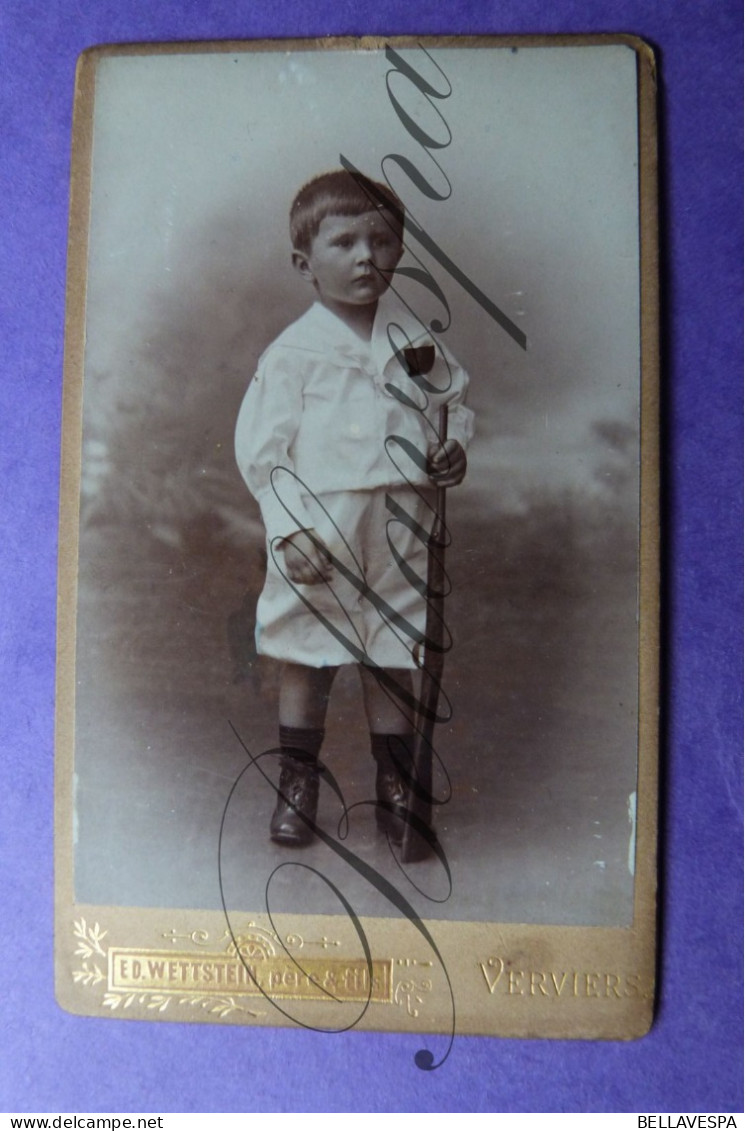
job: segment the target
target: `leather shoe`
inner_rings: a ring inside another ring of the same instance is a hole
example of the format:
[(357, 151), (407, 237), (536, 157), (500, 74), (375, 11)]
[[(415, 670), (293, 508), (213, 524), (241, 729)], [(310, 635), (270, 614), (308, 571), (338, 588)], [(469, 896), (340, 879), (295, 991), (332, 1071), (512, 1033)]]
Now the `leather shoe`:
[(297, 759), (283, 759), (276, 806), (270, 822), (270, 837), (272, 841), (285, 846), (298, 847), (309, 844), (314, 838), (314, 831), (302, 818), (315, 823), (319, 796), (319, 772), (318, 761), (310, 762)]
[(382, 832), (387, 833), (393, 844), (401, 845), (404, 833), (407, 796), (407, 790), (398, 772), (392, 767), (386, 767), (379, 764), (376, 777), (376, 796), (379, 803), (376, 807), (375, 814), (377, 828)]

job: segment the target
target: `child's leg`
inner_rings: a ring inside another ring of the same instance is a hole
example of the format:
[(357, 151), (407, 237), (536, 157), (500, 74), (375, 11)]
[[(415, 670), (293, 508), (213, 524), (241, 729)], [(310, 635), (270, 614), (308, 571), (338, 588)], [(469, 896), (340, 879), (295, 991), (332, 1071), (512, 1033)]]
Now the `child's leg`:
[(313, 839), (313, 829), (310, 823), (315, 822), (318, 801), (319, 783), (318, 757), (324, 736), (324, 726), (331, 688), (337, 668), (317, 669), (298, 664), (284, 663), (281, 676), (279, 720), (280, 724), (281, 772), (277, 802), (270, 826), (270, 836), (275, 842), (292, 846), (307, 844)]
[(402, 698), (396, 692), (385, 687), (371, 669), (359, 666), (366, 714), (370, 732), (378, 734), (411, 734), (413, 730), (412, 712), (402, 697), (412, 697), (412, 679), (410, 671), (403, 669), (382, 669), (386, 676), (393, 680), (397, 688), (401, 688)]
[(334, 667), (316, 668), (285, 662), (282, 668), (280, 687), (279, 717), (281, 726), (291, 727), (323, 729), (332, 685), (338, 669)]
[[(376, 784), (376, 821), (379, 828), (388, 833), (393, 843), (401, 844), (404, 830), (403, 816), (406, 809), (408, 789), (401, 771), (403, 767), (410, 776), (413, 770), (413, 722), (411, 710), (393, 690), (386, 688), (371, 670), (361, 666), (360, 670), (366, 714), (370, 732), (371, 752), (377, 765)], [(411, 672), (401, 669), (384, 669), (386, 675), (393, 679), (403, 695), (412, 696)]]

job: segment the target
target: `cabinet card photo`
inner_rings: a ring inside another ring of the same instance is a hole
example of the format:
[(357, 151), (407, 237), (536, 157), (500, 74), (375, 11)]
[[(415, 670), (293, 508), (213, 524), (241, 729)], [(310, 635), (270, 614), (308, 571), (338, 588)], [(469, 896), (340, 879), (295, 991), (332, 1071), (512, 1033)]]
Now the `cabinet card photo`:
[(149, 44), (93, 48), (79, 60), (73, 144), (60, 543), (56, 817), (58, 1002), (75, 1013), (145, 1020), (409, 1031), (419, 1067), (438, 1067), (457, 1034), (631, 1039), (650, 1028), (654, 1001), (658, 702), (658, 314), (654, 57), (642, 41), (619, 37), (395, 39)]

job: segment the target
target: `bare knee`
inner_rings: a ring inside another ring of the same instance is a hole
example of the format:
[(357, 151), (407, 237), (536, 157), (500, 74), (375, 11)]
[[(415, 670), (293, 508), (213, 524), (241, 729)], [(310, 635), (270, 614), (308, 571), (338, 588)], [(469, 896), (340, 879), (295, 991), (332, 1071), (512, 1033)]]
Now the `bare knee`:
[(412, 681), (411, 672), (405, 669), (384, 668), (379, 670), (359, 666), (366, 714), (370, 731), (374, 733), (401, 734), (411, 731), (413, 723), (413, 717), (411, 708), (412, 692)]
[(286, 726), (308, 728), (320, 728), (324, 726), (332, 686), (338, 668), (315, 668), (299, 664), (285, 663), (282, 668), (280, 684), (280, 722)]

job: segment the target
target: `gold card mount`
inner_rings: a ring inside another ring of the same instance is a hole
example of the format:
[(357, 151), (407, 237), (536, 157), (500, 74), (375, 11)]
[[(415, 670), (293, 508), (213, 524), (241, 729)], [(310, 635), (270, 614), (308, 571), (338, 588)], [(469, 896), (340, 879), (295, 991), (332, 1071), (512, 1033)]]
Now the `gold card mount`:
[[(60, 546), (56, 803), (56, 962), (58, 1002), (72, 1013), (147, 1020), (412, 1032), (420, 1068), (438, 1067), (457, 1034), (624, 1039), (642, 1036), (652, 1023), (655, 983), (658, 655), (658, 312), (654, 56), (640, 40), (616, 36), (292, 41), (103, 46), (81, 56), (76, 86), (67, 307)], [(311, 690), (292, 732), (324, 732), (318, 772), (312, 751), (278, 746), (279, 702), (288, 703), (288, 664)], [(287, 226), (298, 189), (330, 171), (369, 194), (369, 210), (317, 190), (306, 230)], [(331, 222), (366, 244), (357, 276), (324, 274), (320, 248), (342, 264), (349, 245), (323, 241)], [(301, 576), (286, 543), (308, 529), (307, 561), (322, 551), (324, 579)], [(382, 748), (369, 732), (397, 737)]]

